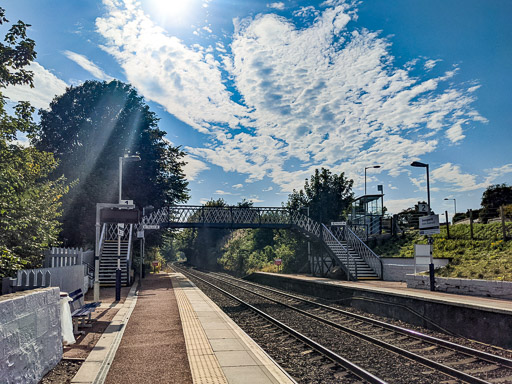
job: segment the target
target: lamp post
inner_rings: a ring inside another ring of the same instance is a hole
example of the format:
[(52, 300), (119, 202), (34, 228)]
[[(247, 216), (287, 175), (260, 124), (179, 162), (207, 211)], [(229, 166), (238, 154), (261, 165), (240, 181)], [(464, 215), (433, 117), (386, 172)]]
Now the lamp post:
[[(124, 234), (124, 223), (118, 223), (117, 230), (118, 245), (117, 262), (116, 276), (115, 297), (115, 301), (120, 301), (121, 285), (121, 238)], [(141, 160), (140, 156), (136, 155), (130, 155), (126, 154), (119, 158), (119, 204), (123, 203), (122, 202), (122, 180), (123, 166), (123, 162), (135, 162)]]
[(454, 198), (444, 198), (444, 200), (453, 200), (454, 202), (454, 216), (457, 212), (456, 211), (456, 199)]
[[(433, 242), (433, 238), (430, 236), (428, 236), (428, 244), (432, 247), (430, 248), (431, 258), (431, 262), (429, 265), (430, 287), (430, 291), (435, 291), (435, 282), (434, 267), (432, 254)], [(426, 168), (427, 184), (427, 194), (428, 202), (427, 200), (428, 208), (428, 217), (431, 213), (430, 202), (431, 204), (430, 197), (429, 174), (429, 165), (427, 164), (415, 161), (410, 165), (414, 167)]]
[(382, 166), (378, 165), (373, 165), (375, 166), (366, 167), (364, 168), (365, 174), (365, 180), (364, 178), (365, 182), (364, 184), (365, 188), (364, 190), (365, 192), (365, 196), (367, 193), (367, 176), (366, 178), (367, 173), (367, 169), (375, 168), (379, 168)]
[(428, 210), (428, 214), (429, 216), (431, 211), (430, 209), (431, 205), (429, 204), (431, 203), (430, 199), (430, 195), (429, 176), (429, 165), (427, 164), (415, 161), (412, 164), (411, 162), (411, 166), (416, 167), (421, 167), (426, 168), (427, 186), (427, 196)]

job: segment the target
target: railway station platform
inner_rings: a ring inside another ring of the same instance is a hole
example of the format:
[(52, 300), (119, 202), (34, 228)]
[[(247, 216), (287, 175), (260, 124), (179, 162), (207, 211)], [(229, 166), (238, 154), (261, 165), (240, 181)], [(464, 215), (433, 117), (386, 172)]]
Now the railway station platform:
[(179, 273), (159, 273), (144, 278), (141, 289), (136, 290), (134, 285), (123, 305), (71, 382), (76, 383), (121, 383), (125, 384), (136, 383), (195, 383), (227, 383), (232, 384), (243, 383), (266, 384), (295, 382), (215, 304), (187, 278)]
[(247, 280), (271, 286), (321, 298), (331, 302), (349, 306), (374, 314), (402, 321), (434, 330), (506, 348), (512, 348), (512, 300), (495, 299), (408, 288), (405, 283), (374, 280), (366, 280), (357, 282), (336, 280), (306, 275), (257, 272), (246, 277)]

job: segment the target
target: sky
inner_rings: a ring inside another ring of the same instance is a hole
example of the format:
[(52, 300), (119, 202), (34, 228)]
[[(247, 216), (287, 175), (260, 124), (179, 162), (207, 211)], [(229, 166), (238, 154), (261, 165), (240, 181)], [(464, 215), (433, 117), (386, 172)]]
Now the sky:
[(454, 213), (454, 198), (459, 212), (479, 208), (483, 191), (491, 184), (512, 183), (512, 77), (510, 73), (512, 66), (512, 0), (364, 0), (357, 2), (342, 1), (176, 0), (4, 0), (2, 4), (10, 21), (22, 20), (31, 25), (27, 34), (36, 41), (37, 58), (30, 68), (35, 74), (35, 88), (18, 87), (2, 90), (12, 100), (29, 100), (36, 108), (47, 108), (54, 97), (87, 80), (119, 80), (132, 84), (160, 119), (160, 128), (167, 132), (167, 139), (187, 152), (186, 172), (191, 196), (188, 204), (200, 204), (219, 197), (234, 205), (244, 199), (253, 201), (256, 206), (281, 206), (293, 189), (301, 189), (315, 169), (324, 167), (353, 179), (355, 196), (364, 195), (366, 167), (381, 166), (367, 169), (366, 192), (377, 194), (377, 185), (383, 185), (385, 206), (394, 214), (426, 199), (426, 169), (409, 166), (414, 160), (429, 164), (432, 208), (438, 213)]

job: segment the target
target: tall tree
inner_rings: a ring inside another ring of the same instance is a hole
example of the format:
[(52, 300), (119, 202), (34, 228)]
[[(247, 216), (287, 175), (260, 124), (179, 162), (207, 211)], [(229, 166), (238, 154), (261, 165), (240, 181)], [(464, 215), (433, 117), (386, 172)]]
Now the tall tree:
[(488, 187), (484, 192), (482, 196), (481, 204), (482, 208), (480, 212), (480, 219), (485, 223), (491, 218), (499, 216), (499, 207), (507, 205), (512, 204), (512, 186), (508, 186), (507, 184), (496, 184)]
[(87, 81), (83, 85), (68, 88), (66, 92), (53, 100), (48, 111), (40, 110), (41, 130), (34, 143), (38, 149), (53, 152), (59, 161), (59, 166), (54, 173), (55, 177), (63, 175), (70, 180), (77, 180), (77, 186), (65, 197), (62, 240), (67, 244), (76, 246), (93, 242), (95, 204), (101, 202), (117, 203), (119, 183), (119, 158), (127, 154), (140, 154), (141, 162), (123, 164), (123, 199), (133, 199), (140, 208), (150, 204), (156, 207), (188, 200), (188, 189), (183, 170), (185, 153), (178, 147), (173, 146), (165, 138), (165, 132), (159, 129), (157, 116), (130, 85), (115, 80), (110, 82)]
[(347, 178), (343, 172), (338, 175), (332, 173), (327, 169), (323, 168), (320, 170), (316, 169), (309, 181), (306, 179), (303, 190), (298, 191), (294, 190), (289, 196), (286, 206), (292, 209), (297, 209), (309, 207), (310, 217), (317, 221), (326, 223), (340, 219), (345, 217), (348, 208), (353, 200), (353, 191), (352, 193), (353, 180)]
[[(23, 147), (15, 143), (18, 133), (25, 133), (29, 138), (33, 136), (37, 128), (32, 119), (34, 108), (24, 101), (15, 106), (13, 115), (9, 115), (5, 110), (6, 100), (0, 91), (0, 277), (12, 275), (15, 271), (24, 267), (36, 267), (41, 262), (43, 249), (56, 244), (59, 231), (60, 198), (67, 190), (64, 179), (60, 178), (50, 182), (45, 178), (55, 169), (56, 163), (52, 154), (39, 151), (32, 147)], [(35, 42), (27, 37), (26, 30), (29, 25), (19, 21), (11, 26), (4, 39), (5, 44), (0, 43), (0, 90), (10, 85), (32, 84), (32, 73), (24, 68), (36, 57)], [(0, 24), (8, 23), (4, 9), (0, 7)]]

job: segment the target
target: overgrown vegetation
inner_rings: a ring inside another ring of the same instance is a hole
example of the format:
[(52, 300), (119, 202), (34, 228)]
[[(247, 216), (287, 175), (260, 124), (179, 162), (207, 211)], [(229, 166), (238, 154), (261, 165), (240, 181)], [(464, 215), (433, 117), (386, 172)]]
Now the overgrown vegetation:
[[(433, 254), (435, 258), (452, 258), (450, 264), (446, 267), (436, 271), (436, 275), (445, 277), (502, 280), (512, 281), (512, 240), (503, 241), (502, 227), (500, 222), (490, 224), (474, 224), (474, 240), (470, 240), (470, 226), (466, 224), (460, 224), (450, 227), (450, 239), (447, 239), (446, 227), (441, 227), (441, 234), (433, 236), (435, 240)], [(419, 236), (418, 231), (409, 231), (405, 235), (391, 239), (373, 247), (374, 251), (383, 257), (414, 257), (414, 244), (427, 244), (426, 236)], [(507, 223), (507, 233), (512, 233), (512, 223)]]

